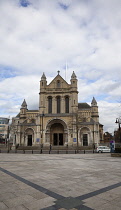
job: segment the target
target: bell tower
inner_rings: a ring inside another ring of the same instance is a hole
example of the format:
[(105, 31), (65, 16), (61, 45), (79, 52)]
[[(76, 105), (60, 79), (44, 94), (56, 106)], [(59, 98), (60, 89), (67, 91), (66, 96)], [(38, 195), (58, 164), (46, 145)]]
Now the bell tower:
[(21, 106), (20, 113), (20, 118), (26, 118), (27, 104), (25, 100), (25, 98)]
[(78, 108), (78, 98), (77, 83), (77, 78), (75, 72), (73, 71), (71, 78), (70, 82), (71, 80), (71, 101), (72, 113), (73, 113), (77, 112)]
[(93, 98), (91, 104), (91, 112), (92, 112), (91, 116), (94, 120), (95, 122), (99, 122), (99, 116), (98, 109), (97, 102), (93, 96)]
[(46, 101), (45, 96), (47, 84), (47, 82), (45, 74), (43, 72), (43, 74), (40, 81), (40, 91), (39, 96), (40, 94), (39, 101), (39, 109), (41, 115), (44, 111), (45, 109), (45, 99)]

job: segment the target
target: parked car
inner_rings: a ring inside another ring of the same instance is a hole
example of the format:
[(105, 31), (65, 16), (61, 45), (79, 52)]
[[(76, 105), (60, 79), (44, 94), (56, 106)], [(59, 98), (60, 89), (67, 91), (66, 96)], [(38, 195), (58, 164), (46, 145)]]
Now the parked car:
[(97, 149), (98, 154), (99, 152), (103, 153), (104, 152), (110, 152), (111, 151), (109, 147), (105, 146), (98, 146)]

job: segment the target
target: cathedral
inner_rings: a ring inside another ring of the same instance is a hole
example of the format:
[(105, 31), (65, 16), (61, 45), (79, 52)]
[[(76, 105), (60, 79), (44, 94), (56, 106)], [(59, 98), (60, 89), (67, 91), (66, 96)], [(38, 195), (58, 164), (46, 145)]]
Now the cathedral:
[(99, 144), (103, 137), (103, 125), (99, 123), (99, 117), (98, 106), (94, 96), (90, 105), (86, 103), (78, 103), (78, 93), (77, 78), (75, 72), (72, 73), (69, 84), (62, 78), (59, 71), (58, 71), (57, 75), (48, 85), (46, 77), (44, 73), (43, 74), (40, 81), (39, 104), (39, 110), (28, 110), (25, 98), (21, 106), (20, 111), (17, 116), (12, 119), (11, 131), (11, 135), (13, 139), (13, 145), (19, 144), (21, 146), (64, 146), (95, 146)]

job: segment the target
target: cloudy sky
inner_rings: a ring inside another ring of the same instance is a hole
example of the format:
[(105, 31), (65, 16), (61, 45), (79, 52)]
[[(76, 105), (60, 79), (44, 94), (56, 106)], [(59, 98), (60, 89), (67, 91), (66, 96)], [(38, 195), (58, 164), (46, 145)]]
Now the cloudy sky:
[(100, 121), (104, 126), (104, 131), (108, 131), (112, 133), (117, 126), (115, 123), (115, 119), (121, 115), (121, 10), (121, 0), (36, 0), (0, 0), (0, 117), (16, 116), (25, 97), (29, 109), (38, 109), (39, 94), (39, 82), (44, 71), (48, 81), (48, 84), (57, 74), (57, 70), (60, 70), (60, 75), (70, 83), (70, 78), (73, 70), (76, 74), (78, 79), (79, 102), (86, 102), (90, 104), (93, 97), (94, 96), (98, 103), (100, 116)]

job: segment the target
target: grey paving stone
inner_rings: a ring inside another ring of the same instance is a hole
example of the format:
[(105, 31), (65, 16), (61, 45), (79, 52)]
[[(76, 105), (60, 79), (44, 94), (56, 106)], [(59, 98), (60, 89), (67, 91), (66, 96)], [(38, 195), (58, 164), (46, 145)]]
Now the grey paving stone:
[(39, 210), (50, 206), (54, 205), (54, 203), (55, 199), (50, 197), (46, 197), (46, 198), (41, 199), (31, 203), (27, 203), (23, 205), (30, 210)]
[(4, 202), (9, 208), (12, 207), (18, 206), (22, 204), (28, 203), (36, 201), (37, 200), (32, 197), (33, 196), (28, 195), (25, 195), (11, 199), (5, 200)]
[(0, 202), (0, 210), (5, 210), (9, 208), (2, 202)]
[(12, 193), (8, 192), (10, 193), (2, 193), (1, 187), (0, 189), (1, 193), (0, 194), (0, 201), (4, 201), (10, 199), (16, 198), (16, 195)]
[[(121, 207), (116, 206), (111, 204), (112, 203), (104, 203), (103, 205), (98, 207), (98, 210), (121, 210)], [(94, 208), (94, 210), (97, 210), (97, 208)]]
[(9, 208), (9, 210), (27, 210), (27, 208), (22, 205), (18, 206), (12, 208)]
[[(72, 206), (74, 203), (74, 199), (79, 200), (80, 198), (80, 202), (85, 202), (78, 207), (78, 208), (71, 206), (70, 202), (67, 199), (67, 208), (73, 209), (74, 208), (79, 210), (81, 207), (81, 210), (98, 209), (104, 209), (103, 206), (105, 206), (105, 210), (113, 206), (115, 210), (119, 210), (121, 204), (119, 198), (121, 195), (121, 159), (111, 157), (110, 154), (65, 154), (59, 155), (53, 154), (49, 155), (17, 154), (2, 154), (1, 152), (0, 164), (2, 168), (6, 170), (6, 172), (0, 171), (0, 191), (1, 199), (3, 207), (15, 210), (17, 208), (21, 210), (28, 209), (32, 210), (36, 209), (40, 209), (57, 210), (58, 206), (54, 203), (59, 201), (64, 198), (72, 197)], [(2, 195), (7, 195), (5, 201)], [(64, 210), (66, 208), (63, 206)]]
[(97, 198), (102, 199), (109, 201), (115, 200), (115, 199), (119, 197), (120, 196), (114, 193), (112, 194), (110, 190), (109, 192), (105, 192), (100, 194), (96, 196)]

